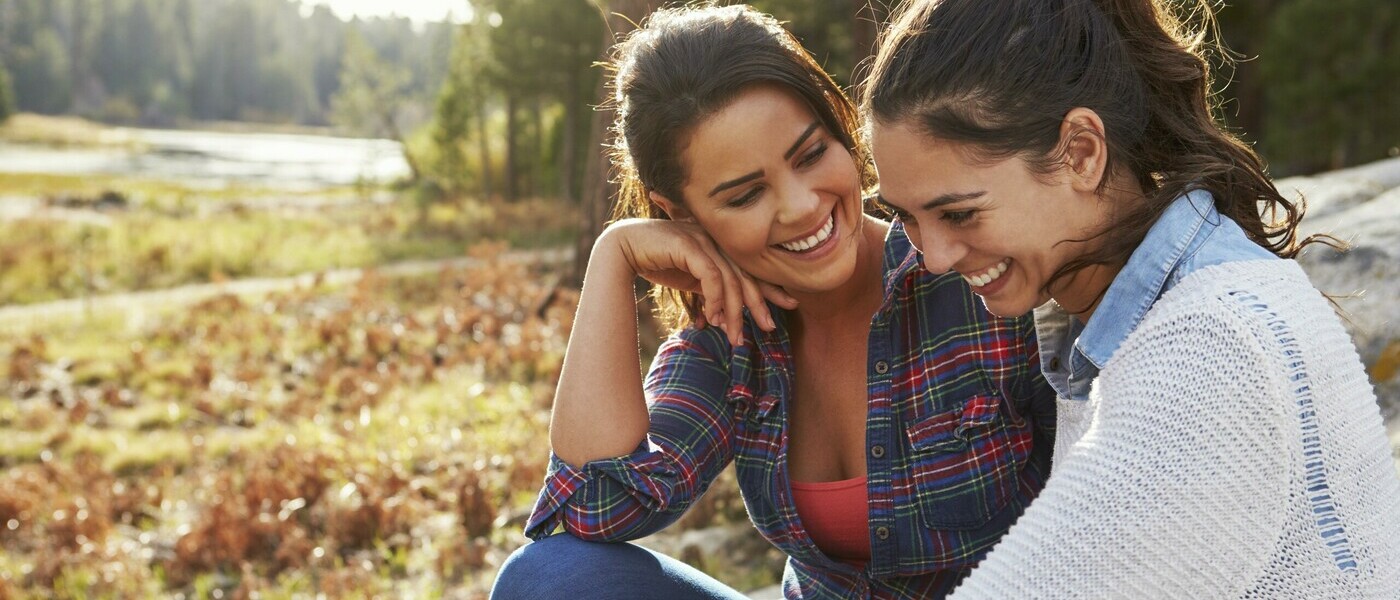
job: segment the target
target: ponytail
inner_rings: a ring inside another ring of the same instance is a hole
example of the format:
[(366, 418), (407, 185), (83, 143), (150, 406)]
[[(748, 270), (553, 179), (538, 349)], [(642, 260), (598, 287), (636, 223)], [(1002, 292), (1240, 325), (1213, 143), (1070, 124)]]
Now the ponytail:
[[(1262, 159), (1237, 137), (1222, 128), (1214, 115), (1210, 59), (1227, 57), (1217, 38), (1212, 9), (1202, 0), (1187, 3), (1192, 10), (1173, 10), (1156, 0), (998, 0), (993, 8), (978, 0), (913, 0), (903, 6), (882, 38), (874, 65), (866, 81), (863, 109), (874, 121), (915, 124), (927, 136), (966, 144), (987, 160), (1021, 156), (1036, 172), (1049, 173), (1059, 164), (1059, 128), (1064, 115), (1077, 106), (1094, 110), (1104, 122), (1110, 172), (1131, 177), (1144, 190), (1145, 200), (1116, 206), (1110, 223), (1096, 235), (1097, 249), (1063, 266), (1046, 285), (1092, 265), (1123, 265), (1164, 210), (1179, 196), (1196, 187), (1210, 191), (1220, 212), (1238, 223), (1252, 241), (1278, 256), (1292, 259), (1304, 245), (1319, 241), (1338, 248), (1339, 242), (1326, 236), (1297, 241), (1297, 229), (1306, 205), (1283, 198), (1268, 177)], [(1103, 178), (1101, 193), (1113, 178)]]

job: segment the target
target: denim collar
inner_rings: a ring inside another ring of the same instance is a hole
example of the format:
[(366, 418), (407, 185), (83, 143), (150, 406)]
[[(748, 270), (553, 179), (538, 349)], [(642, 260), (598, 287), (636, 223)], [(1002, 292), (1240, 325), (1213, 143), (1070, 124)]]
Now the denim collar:
[(1155, 302), (1179, 277), (1178, 271), (1184, 261), (1202, 246), (1216, 228), (1226, 221), (1215, 208), (1213, 198), (1208, 191), (1196, 189), (1172, 202), (1156, 221), (1120, 272), (1116, 275), (1087, 324), (1082, 325), (1053, 301), (1035, 310), (1037, 336), (1040, 342), (1042, 371), (1059, 396), (1077, 400), (1087, 400), (1091, 382), (1130, 333), (1136, 329)]
[(1162, 214), (1111, 284), (1074, 345), (1094, 366), (1100, 370), (1130, 333), (1136, 329), (1148, 311), (1168, 287), (1168, 280), (1191, 250), (1197, 248), (1224, 219), (1216, 209), (1211, 193), (1197, 189), (1174, 201)]

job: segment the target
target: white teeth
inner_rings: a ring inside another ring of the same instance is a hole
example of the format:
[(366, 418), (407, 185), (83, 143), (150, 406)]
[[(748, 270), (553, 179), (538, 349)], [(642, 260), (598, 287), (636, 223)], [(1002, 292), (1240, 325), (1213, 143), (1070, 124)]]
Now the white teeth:
[(969, 276), (964, 274), (965, 281), (966, 279), (972, 287), (979, 288), (999, 278), (1009, 267), (1008, 259), (1004, 259), (982, 274)]
[(824, 226), (816, 233), (808, 237), (798, 241), (778, 244), (780, 247), (793, 252), (802, 252), (818, 245), (829, 238), (834, 228), (834, 214), (828, 217)]

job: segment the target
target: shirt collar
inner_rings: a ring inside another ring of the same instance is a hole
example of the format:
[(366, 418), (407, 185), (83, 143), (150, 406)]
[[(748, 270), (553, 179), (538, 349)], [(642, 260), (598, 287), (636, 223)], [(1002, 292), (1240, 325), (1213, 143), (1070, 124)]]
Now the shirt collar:
[(1100, 370), (1131, 332), (1135, 330), (1148, 311), (1164, 291), (1171, 273), (1175, 271), (1194, 242), (1220, 224), (1223, 218), (1215, 208), (1213, 198), (1208, 191), (1197, 189), (1173, 201), (1157, 220), (1123, 268), (1116, 276), (1075, 343), (1075, 348)]
[(902, 287), (903, 282), (911, 271), (922, 268), (921, 256), (914, 248), (908, 237), (902, 222), (896, 219), (892, 222), (885, 238), (883, 260), (882, 266), (884, 271), (883, 286), (884, 304), (888, 306), (894, 293)]

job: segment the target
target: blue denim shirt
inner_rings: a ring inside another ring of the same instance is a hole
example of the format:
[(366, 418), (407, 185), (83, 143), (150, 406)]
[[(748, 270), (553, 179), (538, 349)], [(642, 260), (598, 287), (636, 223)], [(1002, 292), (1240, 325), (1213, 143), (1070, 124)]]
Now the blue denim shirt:
[(1060, 398), (1087, 401), (1091, 383), (1129, 334), (1133, 332), (1158, 299), (1188, 275), (1206, 267), (1235, 261), (1277, 258), (1272, 253), (1251, 241), (1235, 222), (1219, 213), (1209, 192), (1197, 188), (1176, 199), (1162, 214), (1111, 284), (1087, 324), (1081, 324), (1053, 301), (1035, 310), (1036, 331), (1040, 342), (1040, 359), (1044, 377)]

